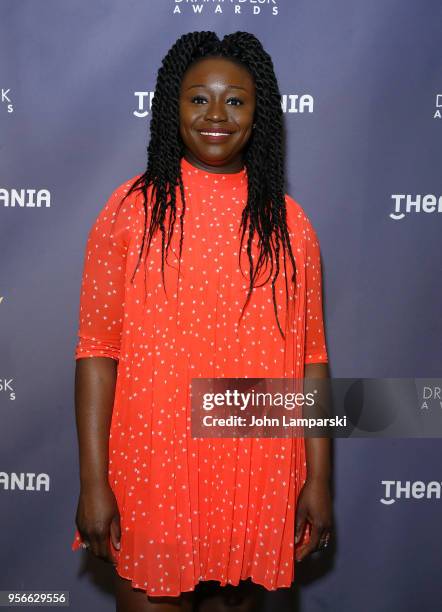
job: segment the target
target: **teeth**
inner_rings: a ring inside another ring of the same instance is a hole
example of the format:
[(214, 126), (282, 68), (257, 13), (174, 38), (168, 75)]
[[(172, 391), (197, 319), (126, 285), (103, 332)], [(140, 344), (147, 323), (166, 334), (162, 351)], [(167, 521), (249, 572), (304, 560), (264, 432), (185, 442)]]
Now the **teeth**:
[(225, 136), (229, 135), (229, 133), (215, 132), (207, 132), (201, 131), (203, 132), (199, 132), (203, 135), (214, 136)]

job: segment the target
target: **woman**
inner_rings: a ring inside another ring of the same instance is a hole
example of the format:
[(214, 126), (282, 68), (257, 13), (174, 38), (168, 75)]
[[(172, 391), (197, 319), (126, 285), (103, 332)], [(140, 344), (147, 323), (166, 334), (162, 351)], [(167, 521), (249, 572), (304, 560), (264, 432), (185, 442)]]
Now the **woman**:
[(147, 170), (116, 189), (97, 218), (88, 236), (81, 294), (79, 336), (76, 352), (76, 409), (80, 454), (81, 488), (72, 549), (82, 546), (115, 565), (117, 606), (121, 611), (191, 609), (195, 585), (219, 582), (222, 592), (233, 596), (244, 586), (271, 590), (290, 586), (294, 575), (294, 561), (327, 544), (331, 529), (330, 465), (328, 439), (278, 438), (192, 438), (190, 430), (190, 387), (192, 378), (227, 377), (328, 377), (327, 358), (322, 314), (320, 257), (317, 236), (301, 206), (284, 193), (283, 120), (280, 95), (271, 59), (254, 36), (240, 31), (220, 39), (210, 31), (184, 34), (167, 53), (159, 71), (153, 100)]

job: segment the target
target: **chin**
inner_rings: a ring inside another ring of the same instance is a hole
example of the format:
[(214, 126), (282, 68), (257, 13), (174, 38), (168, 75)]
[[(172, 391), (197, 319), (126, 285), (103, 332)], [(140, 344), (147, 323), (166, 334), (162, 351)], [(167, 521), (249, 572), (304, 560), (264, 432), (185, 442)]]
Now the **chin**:
[(227, 164), (234, 158), (235, 154), (234, 152), (223, 152), (219, 151), (209, 150), (194, 152), (192, 154), (202, 162), (210, 165), (219, 166)]

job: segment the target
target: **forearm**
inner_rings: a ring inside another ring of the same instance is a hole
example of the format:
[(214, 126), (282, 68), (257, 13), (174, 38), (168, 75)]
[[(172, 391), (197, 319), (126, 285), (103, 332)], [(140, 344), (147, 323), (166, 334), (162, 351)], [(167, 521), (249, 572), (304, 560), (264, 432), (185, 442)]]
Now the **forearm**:
[(79, 448), (80, 480), (81, 486), (85, 486), (106, 481), (108, 473), (108, 440), (114, 400), (117, 371), (117, 361), (107, 357), (89, 357), (76, 360), (75, 381), (75, 405), (77, 432)]
[[(330, 415), (329, 371), (328, 363), (318, 363), (305, 365), (304, 384), (304, 392), (314, 394), (317, 404), (312, 414), (310, 414), (311, 408), (306, 416), (314, 416), (319, 418)], [(316, 437), (305, 437), (305, 444), (307, 477), (308, 481), (315, 480), (329, 481), (331, 474), (331, 445), (329, 437), (320, 438)]]
[(305, 442), (307, 477), (308, 481), (318, 480), (329, 481), (331, 473), (330, 458), (330, 438), (320, 438), (306, 437)]

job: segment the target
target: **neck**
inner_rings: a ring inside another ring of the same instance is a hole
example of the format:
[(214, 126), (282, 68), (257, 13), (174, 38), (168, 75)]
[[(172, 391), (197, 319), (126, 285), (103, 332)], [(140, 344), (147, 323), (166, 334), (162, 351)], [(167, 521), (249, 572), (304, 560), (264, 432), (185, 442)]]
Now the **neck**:
[(191, 164), (196, 167), (209, 173), (220, 174), (227, 174), (240, 172), (244, 168), (244, 163), (242, 157), (239, 157), (226, 163), (222, 161), (216, 164), (207, 163), (196, 157), (191, 152), (186, 150), (183, 157)]

